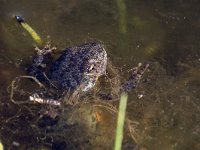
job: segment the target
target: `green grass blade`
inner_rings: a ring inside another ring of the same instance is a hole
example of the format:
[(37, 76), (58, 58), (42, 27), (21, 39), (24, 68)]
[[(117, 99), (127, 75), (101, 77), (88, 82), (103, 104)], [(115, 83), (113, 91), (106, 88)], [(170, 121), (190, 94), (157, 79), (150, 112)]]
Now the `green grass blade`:
[(120, 100), (119, 109), (117, 121), (116, 135), (115, 140), (114, 150), (121, 150), (123, 138), (123, 133), (125, 118), (126, 110), (128, 95), (126, 93), (122, 93), (121, 96)]

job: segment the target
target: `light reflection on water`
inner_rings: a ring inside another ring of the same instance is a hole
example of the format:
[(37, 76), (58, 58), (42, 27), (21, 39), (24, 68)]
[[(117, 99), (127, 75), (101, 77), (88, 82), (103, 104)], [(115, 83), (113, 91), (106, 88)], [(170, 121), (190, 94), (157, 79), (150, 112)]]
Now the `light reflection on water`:
[[(188, 2), (178, 1), (157, 1), (151, 2), (141, 1), (126, 1), (127, 32), (124, 34), (119, 33), (119, 23), (118, 12), (119, 10), (115, 1), (68, 0), (54, 1), (47, 0), (43, 1), (28, 1), (21, 0), (17, 2), (9, 0), (1, 0), (2, 19), (0, 21), (1, 25), (0, 32), (0, 60), (1, 70), (0, 74), (1, 80), (6, 80), (6, 84), (1, 87), (2, 91), (7, 87), (14, 77), (20, 74), (19, 71), (13, 72), (13, 68), (6, 67), (9, 61), (16, 70), (24, 70), (16, 64), (22, 59), (27, 59), (33, 52), (33, 42), (29, 35), (13, 20), (12, 15), (22, 15), (26, 20), (42, 37), (46, 41), (50, 41), (60, 49), (76, 44), (95, 40), (103, 42), (106, 46), (116, 66), (121, 67), (126, 65), (123, 70), (129, 69), (134, 66), (139, 62), (150, 62), (150, 70), (147, 83), (143, 82), (139, 88), (131, 94), (129, 108), (130, 118), (136, 120), (140, 123), (139, 127), (141, 138), (141, 145), (145, 145), (149, 149), (160, 149), (164, 150), (173, 149), (200, 149), (198, 142), (200, 133), (199, 124), (200, 119), (199, 114), (200, 107), (199, 100), (200, 95), (198, 94), (200, 82), (199, 77), (200, 73), (199, 68), (200, 64), (199, 57), (200, 36), (199, 25), (198, 1)], [(145, 98), (139, 99), (135, 96), (141, 92), (145, 92)], [(13, 74), (10, 76), (6, 74)]]

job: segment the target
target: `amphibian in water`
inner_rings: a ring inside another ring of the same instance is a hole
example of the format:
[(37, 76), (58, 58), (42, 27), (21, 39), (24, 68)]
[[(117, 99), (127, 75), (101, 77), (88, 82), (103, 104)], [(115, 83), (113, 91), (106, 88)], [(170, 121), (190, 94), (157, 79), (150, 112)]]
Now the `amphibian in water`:
[(105, 74), (107, 62), (107, 54), (105, 50), (103, 45), (99, 43), (87, 43), (81, 45), (68, 48), (65, 49), (57, 60), (55, 60), (50, 66), (47, 66), (48, 62), (51, 57), (51, 52), (55, 48), (51, 49), (48, 44), (44, 49), (41, 50), (37, 48), (37, 53), (33, 58), (33, 62), (32, 66), (28, 69), (30, 75), (35, 77), (42, 82), (47, 81), (48, 85), (54, 88), (62, 95), (67, 92), (72, 92), (76, 90), (83, 91), (87, 91), (92, 88), (95, 84), (97, 80), (101, 75)]
[[(51, 89), (52, 88), (56, 91), (56, 95), (55, 99), (61, 98), (67, 93), (71, 93), (75, 91), (87, 91), (92, 88), (95, 84), (97, 80), (101, 75), (105, 74), (107, 62), (107, 54), (105, 50), (103, 45), (99, 43), (88, 43), (68, 48), (64, 50), (59, 58), (50, 64), (48, 61), (52, 59), (51, 54), (54, 48), (51, 49), (49, 45), (45, 46), (45, 48), (40, 50), (41, 49), (36, 48), (37, 53), (33, 58), (33, 63), (28, 70), (30, 75), (35, 77), (42, 82), (46, 82), (47, 87)], [(135, 69), (132, 73), (128, 81), (124, 83), (121, 87), (121, 91), (127, 92), (136, 87), (141, 77), (141, 76), (148, 66), (147, 64), (143, 70), (139, 70), (140, 66)], [(40, 38), (37, 34), (24, 20), (21, 16), (15, 16), (16, 20), (28, 31), (36, 42), (40, 45), (42, 43)], [(37, 93), (30, 97), (31, 100), (41, 99)], [(49, 93), (46, 91), (42, 91), (41, 94), (45, 99), (44, 93)], [(49, 99), (54, 99), (53, 97)]]
[[(30, 97), (31, 100), (43, 103), (44, 99), (45, 99), (47, 103), (55, 105), (60, 105), (60, 102), (55, 101), (54, 99), (59, 99), (65, 96), (66, 93), (77, 91), (79, 92), (83, 91), (83, 92), (87, 91), (93, 87), (97, 81), (100, 76), (105, 74), (106, 70), (107, 62), (107, 54), (103, 45), (98, 43), (88, 43), (77, 46), (66, 48), (62, 53), (59, 58), (50, 64), (50, 68), (48, 62), (51, 57), (51, 53), (54, 48), (51, 49), (48, 44), (44, 49), (41, 50), (37, 48), (37, 54), (33, 58), (33, 63), (29, 70), (29, 74), (35, 77), (42, 82), (46, 81), (49, 88), (53, 88), (56, 92), (56, 98), (52, 97), (48, 98), (43, 95), (46, 91), (41, 92), (42, 98), (40, 98), (39, 93), (36, 93)], [(142, 75), (148, 67), (148, 64), (142, 67), (141, 63), (139, 66), (134, 68), (129, 78), (125, 83), (121, 85), (121, 92), (127, 92), (131, 90), (137, 86), (140, 79)]]

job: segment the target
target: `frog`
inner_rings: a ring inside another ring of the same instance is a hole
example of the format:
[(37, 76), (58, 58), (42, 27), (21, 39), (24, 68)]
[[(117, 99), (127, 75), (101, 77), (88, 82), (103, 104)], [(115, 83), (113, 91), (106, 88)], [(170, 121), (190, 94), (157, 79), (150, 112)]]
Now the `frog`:
[[(29, 75), (34, 77), (47, 86), (47, 89), (51, 89), (55, 92), (54, 96), (49, 96), (48, 90), (37, 92), (30, 96), (29, 99), (34, 102), (45, 103), (53, 105), (61, 105), (62, 100), (65, 96), (67, 94), (71, 93), (71, 95), (75, 95), (74, 93), (86, 92), (93, 88), (100, 76), (106, 75), (107, 62), (108, 63), (107, 53), (103, 44), (98, 42), (90, 42), (82, 44), (73, 46), (63, 49), (59, 57), (50, 63), (49, 62), (52, 58), (52, 53), (57, 48), (51, 46), (49, 43), (43, 49), (35, 48), (36, 52), (35, 56), (33, 56), (32, 60), (32, 64), (28, 70)], [(128, 92), (137, 87), (142, 75), (148, 67), (149, 65), (147, 64), (143, 66), (139, 62), (138, 66), (132, 69), (131, 74), (127, 80), (122, 84), (120, 88), (120, 92)], [(105, 99), (113, 99), (110, 95), (105, 96), (100, 94)]]
[[(67, 94), (75, 95), (78, 93), (90, 91), (89, 90), (94, 87), (99, 77), (106, 74), (107, 62), (107, 53), (104, 44), (97, 42), (88, 42), (79, 45), (75, 45), (64, 49), (60, 55), (55, 61), (52, 56), (55, 49), (57, 48), (51, 46), (49, 42), (44, 48), (40, 49), (37, 47), (35, 48), (36, 54), (32, 58), (32, 62), (31, 66), (27, 70), (29, 75), (34, 78), (40, 82), (45, 83), (45, 90), (41, 91), (38, 91), (32, 95), (28, 98), (32, 101), (44, 102), (46, 98), (46, 102), (54, 104), (61, 104), (56, 102), (60, 100)], [(140, 66), (134, 68), (129, 78), (126, 82), (121, 85), (120, 92), (127, 92), (136, 87), (142, 75), (148, 66), (147, 64), (142, 70)], [(29, 33), (37, 44), (41, 46), (42, 41), (39, 35), (35, 32), (31, 26), (27, 24), (22, 16), (17, 15), (14, 17), (20, 25)], [(53, 97), (49, 91), (54, 91)]]
[[(64, 112), (64, 110), (68, 111), (71, 104), (75, 105), (76, 100), (72, 103), (71, 102), (71, 96), (82, 93), (87, 95), (87, 92), (94, 88), (97, 82), (100, 77), (107, 74), (107, 70), (108, 58), (105, 46), (101, 43), (95, 42), (86, 43), (70, 47), (63, 50), (57, 59), (52, 59), (53, 52), (57, 48), (53, 47), (51, 48), (50, 44), (47, 44), (43, 49), (35, 48), (36, 54), (32, 58), (32, 63), (28, 70), (29, 75), (37, 79), (41, 83), (45, 84), (46, 88), (42, 90), (38, 90), (33, 94), (28, 97), (31, 102), (37, 103), (51, 107), (45, 107), (41, 112), (40, 118), (37, 123), (39, 128), (53, 128), (60, 124), (65, 124), (66, 118), (64, 119), (62, 115), (58, 112), (60, 107)], [(132, 68), (128, 79), (120, 85), (120, 93), (127, 93), (137, 87), (141, 78), (143, 74), (149, 66), (148, 64), (144, 65), (143, 66), (140, 62), (137, 67)], [(98, 93), (98, 97), (100, 97), (100, 100), (104, 100), (108, 102), (107, 100), (112, 100), (112, 94), (104, 93)], [(54, 93), (57, 93), (52, 95), (49, 91), (49, 89), (53, 89)], [(69, 105), (66, 105), (66, 101), (70, 101), (70, 102)], [(66, 95), (71, 95), (66, 99)], [(93, 124), (96, 124), (96, 120), (94, 120)]]
[[(52, 52), (57, 48), (53, 47), (51, 48), (50, 44), (47, 44), (43, 49), (35, 48), (36, 52), (32, 59), (32, 63), (28, 70), (28, 74), (34, 77), (41, 82), (45, 83), (48, 88), (52, 88), (56, 91), (57, 95), (56, 99), (61, 99), (67, 93), (71, 93), (79, 91), (85, 92), (89, 90), (94, 87), (99, 77), (106, 73), (107, 59), (107, 53), (103, 44), (96, 42), (90, 42), (78, 45), (66, 48), (62, 51), (60, 55), (55, 61), (51, 62), (52, 58)], [(35, 93), (30, 99), (34, 97), (34, 99), (39, 99), (39, 94)]]
[[(45, 88), (33, 90), (33, 94), (29, 95), (29, 100), (35, 103), (39, 103), (43, 105), (52, 105), (49, 107), (41, 107), (41, 110), (36, 113), (40, 115), (36, 122), (39, 128), (45, 129), (45, 131), (60, 132), (60, 128), (63, 135), (65, 132), (65, 128), (67, 127), (69, 131), (69, 124), (73, 126), (79, 123), (79, 119), (73, 123), (68, 123), (67, 113), (70, 112), (70, 108), (74, 110), (74, 107), (63, 105), (63, 101), (64, 102), (71, 99), (74, 95), (81, 93), (87, 94), (90, 90), (94, 88), (96, 84), (100, 77), (106, 75), (107, 66), (108, 62), (108, 57), (106, 47), (103, 43), (99, 42), (88, 42), (76, 45), (66, 48), (62, 50), (58, 57), (53, 56), (56, 49), (55, 47), (51, 47), (49, 43), (42, 49), (35, 47), (35, 54), (32, 58), (31, 66), (28, 66), (27, 71), (33, 81), (38, 81), (35, 83), (40, 83), (40, 85), (44, 85)], [(142, 64), (138, 64), (138, 66), (132, 69), (129, 78), (122, 84), (120, 88), (120, 92), (128, 92), (137, 87), (142, 75), (148, 67), (148, 64), (143, 66), (142, 68)], [(95, 126), (97, 122), (95, 117), (90, 108), (93, 108), (89, 106), (86, 113), (82, 115), (87, 117), (89, 121), (89, 125)], [(112, 95), (98, 94), (101, 96), (101, 100), (112, 99)], [(25, 21), (19, 16), (15, 16), (19, 23), (20, 23)], [(52, 139), (50, 143), (53, 147), (54, 138), (51, 136)], [(87, 120), (81, 120), (81, 122), (86, 122), (87, 126)], [(66, 97), (68, 94), (70, 98)]]

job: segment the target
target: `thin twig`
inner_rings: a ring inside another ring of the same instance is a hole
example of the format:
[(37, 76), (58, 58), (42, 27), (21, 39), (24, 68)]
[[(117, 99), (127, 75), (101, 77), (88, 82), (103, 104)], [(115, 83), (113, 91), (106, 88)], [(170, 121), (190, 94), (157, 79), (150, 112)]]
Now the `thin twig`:
[(28, 101), (15, 101), (13, 98), (14, 92), (15, 84), (17, 80), (18, 79), (22, 78), (26, 78), (34, 80), (40, 87), (45, 87), (41, 82), (34, 77), (32, 76), (18, 76), (20, 77), (16, 77), (11, 83), (10, 99), (14, 104), (18, 104), (31, 103)]

